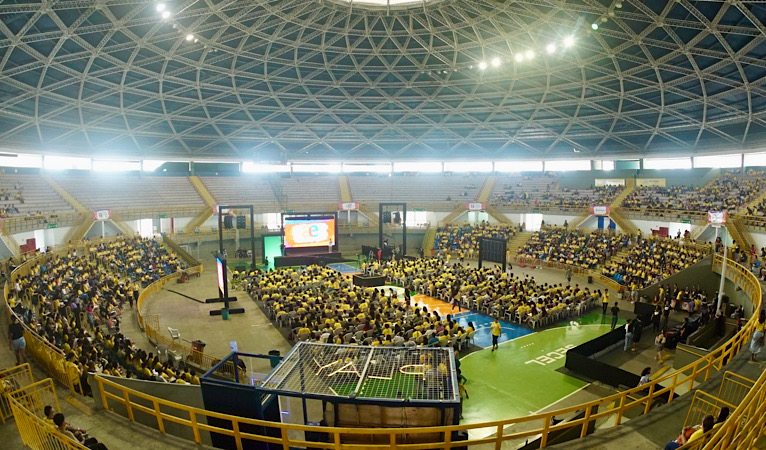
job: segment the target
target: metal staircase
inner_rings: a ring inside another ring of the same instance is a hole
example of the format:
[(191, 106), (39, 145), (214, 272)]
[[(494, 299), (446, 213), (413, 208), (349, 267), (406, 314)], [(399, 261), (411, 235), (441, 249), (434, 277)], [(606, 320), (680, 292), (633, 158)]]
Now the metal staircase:
[(476, 199), (477, 202), (488, 202), (493, 191), (496, 183), (496, 176), (488, 176), (485, 181)]
[(85, 212), (80, 215), (80, 217), (74, 225), (70, 229), (65, 237), (65, 243), (68, 245), (77, 245), (86, 235), (95, 222), (92, 212)]
[(732, 239), (738, 244), (740, 248), (746, 251), (749, 250), (754, 241), (750, 235), (740, 217), (734, 215), (728, 217), (726, 228), (731, 235)]
[(526, 244), (534, 233), (528, 231), (524, 231), (516, 234), (507, 244), (507, 250), (509, 253), (509, 260), (515, 258), (518, 253), (518, 250), (525, 244)]
[(437, 228), (435, 227), (429, 227), (426, 231), (426, 233), (424, 237), (422, 247), (424, 256), (431, 256), (431, 251), (434, 247)]
[(339, 190), (342, 202), (346, 203), (347, 202), (352, 202), (352, 196), (349, 183), (347, 176), (339, 176), (338, 178), (339, 186)]
[(0, 237), (8, 249), (12, 253), (15, 258), (21, 255), (21, 250), (20, 246), (13, 236), (9, 234), (3, 233)]
[(485, 211), (492, 217), (499, 222), (505, 224), (512, 224), (513, 222), (504, 214), (495, 207), (489, 204), (485, 204)]
[(638, 229), (632, 222), (623, 215), (621, 207), (610, 207), (609, 217), (613, 220), (622, 231), (624, 233), (633, 235), (637, 234)]

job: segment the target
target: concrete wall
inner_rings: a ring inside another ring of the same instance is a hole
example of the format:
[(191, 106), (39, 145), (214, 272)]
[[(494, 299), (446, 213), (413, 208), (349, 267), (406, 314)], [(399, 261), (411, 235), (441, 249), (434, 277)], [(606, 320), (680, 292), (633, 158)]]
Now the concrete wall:
[[(138, 380), (106, 376), (101, 377), (130, 389), (138, 391), (144, 394), (171, 402), (194, 408), (204, 409), (200, 386)], [(193, 441), (194, 437), (191, 428), (166, 420), (163, 422), (166, 433)], [(154, 429), (159, 429), (156, 418), (133, 408), (134, 417), (136, 422)], [(169, 406), (163, 405), (160, 408), (163, 413), (177, 416), (185, 420), (189, 420), (189, 413)], [(124, 417), (128, 417), (127, 409), (121, 404), (114, 401), (109, 401), (109, 410)], [(100, 400), (101, 394), (95, 381), (91, 380), (90, 384), (93, 390), (93, 396), (96, 409), (104, 409)], [(154, 410), (152, 402), (135, 396), (131, 396), (131, 401)], [(209, 433), (200, 430), (203, 445), (211, 445)], [(122, 393), (114, 388), (106, 387), (105, 391), (122, 397)], [(198, 422), (206, 423), (205, 417), (197, 417)]]

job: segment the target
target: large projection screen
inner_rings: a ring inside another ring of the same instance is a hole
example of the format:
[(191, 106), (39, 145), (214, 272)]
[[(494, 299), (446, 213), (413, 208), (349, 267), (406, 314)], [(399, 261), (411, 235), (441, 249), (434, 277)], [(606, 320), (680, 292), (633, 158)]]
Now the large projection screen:
[(326, 248), (331, 245), (335, 248), (337, 247), (337, 219), (335, 214), (322, 213), (283, 214), (284, 245), (286, 249), (313, 248), (322, 247)]

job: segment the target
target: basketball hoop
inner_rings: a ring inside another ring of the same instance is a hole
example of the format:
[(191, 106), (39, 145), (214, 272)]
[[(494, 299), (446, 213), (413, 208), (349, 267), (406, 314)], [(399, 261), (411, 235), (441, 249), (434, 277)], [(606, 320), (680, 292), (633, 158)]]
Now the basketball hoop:
[(727, 215), (726, 211), (708, 211), (708, 223), (715, 228), (719, 228), (726, 224)]

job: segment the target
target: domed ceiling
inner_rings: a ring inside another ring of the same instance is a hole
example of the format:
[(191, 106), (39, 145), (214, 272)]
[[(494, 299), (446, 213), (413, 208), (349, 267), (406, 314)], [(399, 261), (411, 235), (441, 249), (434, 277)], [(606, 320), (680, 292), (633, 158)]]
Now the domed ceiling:
[(757, 1), (619, 0), (219, 0), (174, 1), (108, 0), (38, 1), (4, 0), (0, 5), (0, 144), (3, 148), (77, 155), (147, 158), (370, 161), (427, 158), (454, 159), (489, 159), (570, 157), (605, 158), (748, 150), (766, 145), (766, 4)]

